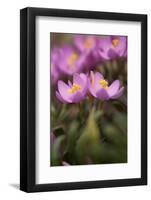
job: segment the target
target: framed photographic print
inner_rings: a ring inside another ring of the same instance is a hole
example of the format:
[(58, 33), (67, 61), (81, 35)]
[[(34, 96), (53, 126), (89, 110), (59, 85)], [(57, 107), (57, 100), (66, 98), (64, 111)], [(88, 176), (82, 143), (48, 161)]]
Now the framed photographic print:
[(129, 14), (85, 11), (52, 9), (42, 8), (26, 8), (21, 10), (20, 15), (20, 120), (20, 189), (27, 192), (32, 192), (62, 190), (127, 186), (147, 184), (147, 16), (140, 14)]

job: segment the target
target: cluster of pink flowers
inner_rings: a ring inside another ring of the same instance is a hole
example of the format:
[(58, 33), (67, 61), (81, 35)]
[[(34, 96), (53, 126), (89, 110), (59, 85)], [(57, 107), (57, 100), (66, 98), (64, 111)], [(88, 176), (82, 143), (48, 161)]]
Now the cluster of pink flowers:
[[(107, 80), (105, 80), (102, 74), (98, 72), (94, 73), (93, 71), (97, 65), (109, 60), (113, 59), (127, 56), (127, 38), (123, 36), (106, 36), (102, 37), (94, 36), (80, 35), (76, 35), (73, 39), (73, 45), (65, 45), (60, 48), (54, 48), (51, 53), (51, 75), (52, 83), (58, 87), (58, 89), (56, 92), (57, 99), (64, 103), (77, 103), (85, 99), (89, 93), (96, 98), (103, 100), (115, 99), (121, 96), (123, 93), (124, 88), (122, 86), (120, 89), (120, 84), (119, 80), (115, 80), (110, 86)], [(67, 84), (59, 79), (64, 76), (73, 76), (73, 84), (69, 80)]]
[(116, 99), (120, 97), (123, 93), (124, 89), (124, 87), (120, 87), (120, 81), (118, 80), (112, 81), (114, 82), (110, 85), (109, 85), (107, 80), (105, 80), (102, 74), (98, 72), (94, 73), (91, 70), (90, 76), (87, 75), (83, 73), (77, 74), (76, 72), (73, 76), (73, 82), (72, 84), (69, 80), (68, 84), (60, 80), (58, 82), (58, 91), (56, 91), (56, 95), (59, 100), (63, 103), (78, 103), (86, 98), (88, 93), (89, 93), (96, 98), (102, 100)]

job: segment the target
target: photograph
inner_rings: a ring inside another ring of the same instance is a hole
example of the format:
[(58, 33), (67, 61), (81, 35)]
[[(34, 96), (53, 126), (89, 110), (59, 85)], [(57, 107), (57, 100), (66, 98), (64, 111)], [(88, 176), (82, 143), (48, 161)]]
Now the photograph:
[(28, 7), (21, 10), (20, 15), (21, 22), (20, 35), (20, 110), (20, 190), (27, 192), (37, 192), (69, 190), (133, 186), (142, 185), (147, 185), (147, 15), (143, 14), (80, 10), (76, 10)]
[(65, 33), (50, 32), (50, 167), (57, 166), (89, 165), (100, 164), (114, 164), (127, 163), (128, 159), (127, 146), (128, 146), (127, 121), (127, 109), (128, 105), (127, 101), (128, 97), (127, 82), (128, 36), (124, 35), (105, 35)]

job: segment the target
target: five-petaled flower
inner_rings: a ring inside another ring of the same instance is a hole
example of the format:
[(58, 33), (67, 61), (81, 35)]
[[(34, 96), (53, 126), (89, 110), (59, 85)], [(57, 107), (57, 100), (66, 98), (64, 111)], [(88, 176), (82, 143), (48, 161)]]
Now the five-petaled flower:
[(92, 95), (93, 96), (101, 100), (117, 99), (118, 98), (123, 94), (124, 88), (125, 87), (120, 87), (120, 81), (118, 80), (113, 81), (113, 82), (110, 86), (107, 80), (105, 80), (102, 74), (98, 72), (94, 73), (91, 70), (89, 81), (89, 90)]
[(73, 76), (73, 82), (72, 84), (69, 80), (68, 83), (68, 84), (60, 80), (58, 82), (58, 91), (56, 91), (56, 95), (57, 99), (63, 103), (78, 103), (86, 98), (87, 93), (88, 89), (88, 80), (86, 75), (82, 73), (80, 74), (75, 73)]

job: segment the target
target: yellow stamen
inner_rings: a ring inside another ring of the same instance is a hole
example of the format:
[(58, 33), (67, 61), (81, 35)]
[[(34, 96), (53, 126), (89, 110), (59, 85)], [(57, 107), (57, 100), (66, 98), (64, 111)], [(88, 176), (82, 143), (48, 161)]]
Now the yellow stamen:
[(102, 88), (107, 89), (108, 89), (108, 82), (105, 80), (103, 79), (99, 81), (99, 85), (100, 84)]
[(119, 45), (120, 41), (120, 40), (116, 38), (117, 39), (113, 39), (112, 41), (112, 45), (113, 47), (117, 47)]
[(67, 63), (70, 67), (74, 67), (75, 65), (73, 64), (77, 61), (78, 57), (78, 54), (74, 52), (68, 57), (67, 62)]
[(73, 83), (72, 88), (70, 89), (68, 89), (68, 93), (71, 94), (72, 94), (80, 90), (82, 88), (77, 84)]
[(88, 49), (92, 47), (94, 43), (94, 39), (92, 38), (87, 38), (84, 42), (84, 46), (87, 50)]

